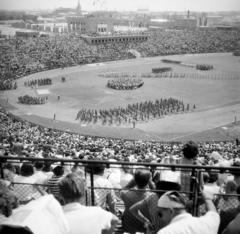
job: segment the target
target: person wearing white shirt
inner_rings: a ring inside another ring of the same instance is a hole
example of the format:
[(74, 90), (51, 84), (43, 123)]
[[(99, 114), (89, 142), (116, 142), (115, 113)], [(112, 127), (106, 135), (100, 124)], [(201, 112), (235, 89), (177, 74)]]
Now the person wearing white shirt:
[(81, 200), (85, 193), (85, 182), (84, 178), (75, 173), (70, 173), (63, 178), (59, 183), (60, 194), (64, 200), (65, 204), (63, 208), (64, 213), (69, 225), (70, 230), (69, 234), (80, 234), (78, 233), (87, 234), (101, 234), (104, 230), (104, 233), (112, 233), (113, 230), (119, 219), (112, 213), (105, 210), (100, 207), (94, 207), (84, 206), (80, 204), (80, 200)]
[(162, 229), (159, 230), (157, 234), (202, 234), (206, 233), (213, 234), (217, 234), (220, 222), (220, 218), (212, 201), (210, 197), (203, 191), (203, 196), (208, 212), (204, 215), (200, 217), (194, 217), (189, 213), (187, 213), (186, 208), (186, 203), (185, 199), (182, 195), (175, 191), (169, 191), (164, 194), (158, 201), (158, 207), (159, 209), (158, 214), (161, 220), (166, 226)]

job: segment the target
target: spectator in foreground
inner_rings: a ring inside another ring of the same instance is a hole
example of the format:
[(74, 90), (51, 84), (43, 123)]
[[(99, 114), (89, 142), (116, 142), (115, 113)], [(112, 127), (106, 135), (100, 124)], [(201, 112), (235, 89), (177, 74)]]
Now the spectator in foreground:
[(68, 220), (70, 230), (69, 234), (77, 234), (81, 233), (90, 234), (96, 234), (107, 233), (111, 233), (117, 223), (118, 218), (110, 212), (104, 210), (100, 207), (87, 207), (80, 204), (79, 202), (85, 193), (85, 182), (84, 178), (80, 177), (75, 173), (70, 173), (63, 178), (59, 183), (60, 194), (64, 200), (65, 205), (64, 205), (63, 209), (66, 216), (67, 222)]
[(0, 184), (0, 225), (2, 222), (3, 224), (6, 219), (7, 221), (7, 217), (10, 217), (12, 213), (12, 210), (18, 207), (18, 200), (14, 193), (8, 188), (4, 184)]
[(180, 191), (181, 188), (179, 184), (173, 182), (165, 181), (158, 181), (156, 184), (156, 192), (151, 195), (148, 197), (138, 202), (137, 203), (130, 207), (130, 211), (138, 220), (142, 222), (147, 230), (147, 234), (153, 233), (153, 234), (157, 233), (158, 230), (163, 227), (163, 225), (158, 217), (158, 210), (157, 206), (159, 198), (167, 191), (172, 190)]
[(194, 217), (186, 211), (186, 201), (184, 197), (179, 193), (175, 191), (170, 191), (162, 195), (158, 202), (158, 215), (160, 219), (166, 226), (157, 233), (160, 234), (189, 234), (187, 233), (196, 234), (204, 234), (202, 233), (217, 234), (218, 230), (220, 219), (215, 207), (212, 201), (212, 197), (210, 197), (207, 193), (203, 192), (203, 198), (205, 202), (208, 212), (204, 216), (198, 217)]
[(53, 176), (48, 182), (48, 192), (54, 195), (54, 196), (57, 200), (61, 202), (61, 200), (60, 195), (58, 182), (61, 180), (64, 174), (64, 168), (61, 166), (58, 166), (54, 167), (53, 171), (54, 175)]
[[(227, 209), (226, 211), (221, 211), (220, 214), (220, 224), (218, 233), (221, 234), (223, 230), (227, 227), (229, 223), (235, 219), (238, 214), (240, 214), (240, 202), (239, 205), (236, 207)], [(240, 185), (237, 189), (238, 200), (240, 201)]]
[(146, 198), (152, 194), (148, 189), (148, 184), (150, 180), (151, 176), (150, 170), (146, 169), (137, 169), (134, 175), (134, 180), (136, 184), (136, 185), (133, 190), (127, 190), (121, 191), (120, 196), (124, 203), (125, 208), (122, 219), (122, 224), (124, 231), (132, 233), (141, 232), (145, 232), (146, 228), (144, 227), (144, 223), (140, 221), (129, 211), (130, 207), (136, 203)]
[(239, 226), (240, 220), (240, 212), (236, 217), (227, 227), (222, 233), (223, 234), (239, 234), (240, 232), (240, 224)]

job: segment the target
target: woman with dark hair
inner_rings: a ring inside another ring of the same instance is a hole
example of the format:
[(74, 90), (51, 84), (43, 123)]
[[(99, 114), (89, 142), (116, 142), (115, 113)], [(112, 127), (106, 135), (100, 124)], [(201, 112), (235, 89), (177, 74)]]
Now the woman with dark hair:
[(24, 162), (21, 167), (20, 170), (20, 175), (16, 176), (14, 179), (13, 186), (14, 184), (14, 191), (19, 200), (20, 204), (25, 204), (32, 200), (33, 199), (41, 196), (42, 195), (38, 193), (34, 184), (36, 184), (36, 178), (33, 177), (34, 169), (32, 164), (28, 162)]

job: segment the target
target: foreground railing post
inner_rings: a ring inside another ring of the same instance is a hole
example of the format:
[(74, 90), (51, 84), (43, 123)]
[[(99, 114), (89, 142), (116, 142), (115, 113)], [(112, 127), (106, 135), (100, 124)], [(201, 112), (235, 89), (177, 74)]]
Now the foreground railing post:
[(95, 205), (94, 190), (94, 182), (93, 169), (93, 165), (91, 165), (90, 181), (91, 185), (91, 202), (92, 204), (90, 205), (94, 206)]
[(200, 178), (199, 176), (200, 172), (195, 169), (193, 169), (193, 174), (194, 174), (192, 178), (193, 188), (193, 215), (196, 216), (198, 215), (199, 197), (198, 198), (199, 194)]

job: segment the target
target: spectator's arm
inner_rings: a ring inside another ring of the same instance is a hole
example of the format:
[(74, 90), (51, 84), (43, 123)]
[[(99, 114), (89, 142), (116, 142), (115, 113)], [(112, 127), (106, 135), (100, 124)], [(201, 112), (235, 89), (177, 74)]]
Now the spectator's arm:
[(212, 200), (213, 200), (213, 197), (204, 191), (202, 193), (204, 201), (205, 202), (207, 211), (212, 211), (217, 212), (216, 208)]
[(132, 214), (136, 218), (141, 222), (144, 224), (146, 223), (150, 223), (149, 219), (146, 218), (141, 211), (143, 206), (144, 206), (145, 202), (144, 204), (144, 200), (142, 200), (138, 202), (131, 206), (129, 210)]

